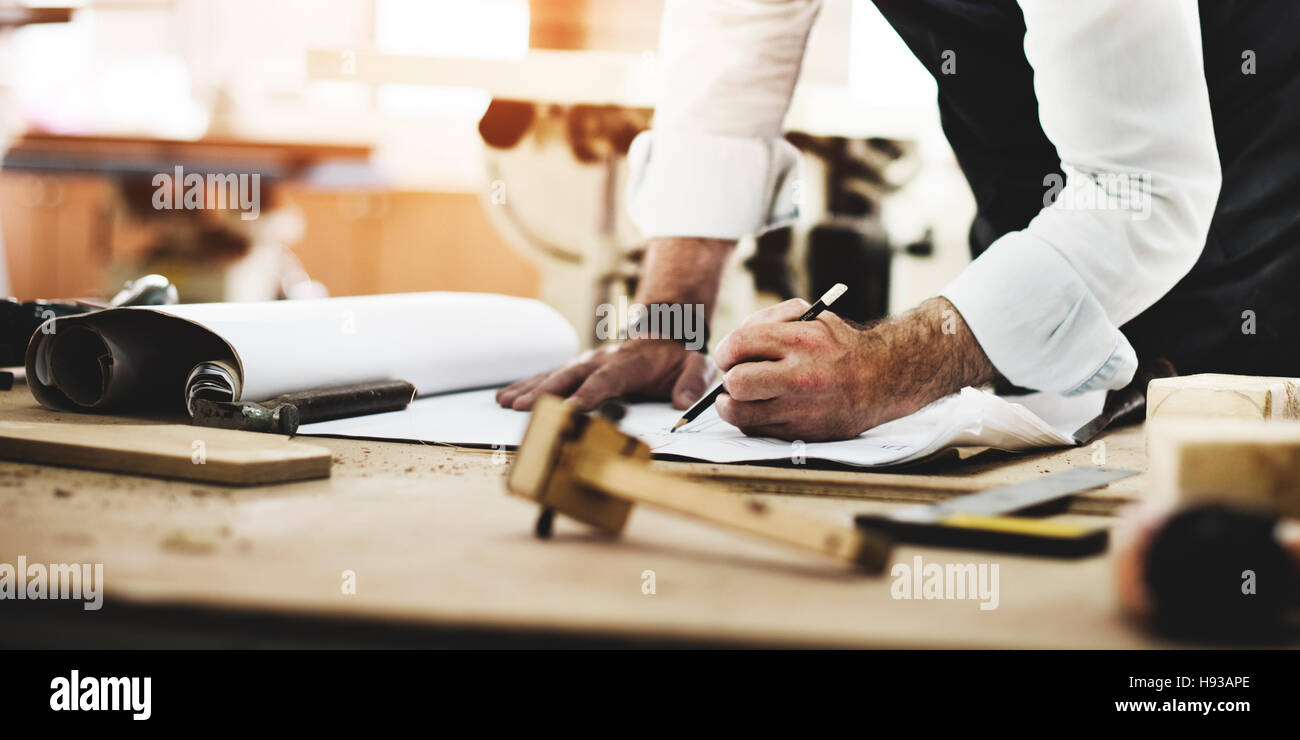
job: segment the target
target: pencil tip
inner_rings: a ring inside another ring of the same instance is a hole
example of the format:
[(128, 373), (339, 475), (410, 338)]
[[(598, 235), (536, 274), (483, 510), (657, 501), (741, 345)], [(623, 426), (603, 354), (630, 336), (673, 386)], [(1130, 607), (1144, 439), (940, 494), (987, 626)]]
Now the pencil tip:
[(673, 433), (688, 423), (688, 419), (679, 419), (671, 429), (669, 433)]

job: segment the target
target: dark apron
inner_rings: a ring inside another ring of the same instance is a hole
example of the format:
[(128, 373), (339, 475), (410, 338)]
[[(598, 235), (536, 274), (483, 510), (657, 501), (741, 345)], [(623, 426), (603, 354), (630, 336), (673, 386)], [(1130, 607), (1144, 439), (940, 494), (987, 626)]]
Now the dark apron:
[[(1122, 327), (1144, 366), (1164, 357), (1182, 374), (1208, 372), (1300, 376), (1300, 41), (1300, 3), (1296, 0), (1202, 0), (1200, 7), (1206, 76), (1223, 175), (1222, 190), (1204, 250), (1191, 272), (1151, 308)], [(1060, 172), (1058, 155), (1040, 127), (1032, 70), (1023, 52), (1025, 24), (1015, 0), (875, 0), (882, 13), (936, 79), (942, 126), (975, 196), (978, 211), (970, 232), (971, 253), (978, 255), (1001, 235), (1024, 228), (1043, 206), (1045, 175)], [(946, 49), (954, 51), (958, 74), (939, 74)], [(1255, 75), (1243, 74), (1243, 52), (1254, 51)]]

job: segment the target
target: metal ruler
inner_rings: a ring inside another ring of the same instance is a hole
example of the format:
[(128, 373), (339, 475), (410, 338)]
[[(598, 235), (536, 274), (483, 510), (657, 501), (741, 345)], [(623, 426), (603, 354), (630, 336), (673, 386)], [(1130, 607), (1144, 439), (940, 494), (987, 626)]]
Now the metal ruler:
[(1105, 549), (1108, 539), (1106, 529), (1007, 515), (1026, 510), (1135, 475), (1136, 471), (1090, 466), (1056, 473), (1020, 483), (956, 497), (934, 505), (910, 506), (883, 514), (858, 515), (855, 521), (860, 528), (884, 532), (897, 541), (921, 544), (1072, 557), (1094, 554)]

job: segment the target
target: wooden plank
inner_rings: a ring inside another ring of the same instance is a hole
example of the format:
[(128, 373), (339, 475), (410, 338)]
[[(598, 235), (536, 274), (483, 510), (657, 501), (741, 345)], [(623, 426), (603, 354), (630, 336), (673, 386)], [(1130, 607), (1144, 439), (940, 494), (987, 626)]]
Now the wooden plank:
[(225, 484), (250, 485), (329, 477), (331, 460), (330, 450), (274, 435), (171, 424), (118, 425), (5, 421), (0, 422), (0, 458), (27, 462)]
[[(1131, 426), (1109, 431), (1087, 446), (1010, 455), (992, 453), (964, 461), (888, 470), (811, 469), (807, 466), (776, 466), (666, 461), (654, 461), (651, 467), (699, 481), (725, 486), (736, 493), (867, 500), (897, 503), (936, 503), (952, 497), (1026, 481), (1036, 477), (1088, 465), (1102, 465), (1144, 471), (1146, 467), (1145, 440), (1142, 426)], [(1108, 487), (1072, 496), (1065, 509), (1073, 514), (1109, 516), (1142, 497), (1147, 485), (1145, 474), (1112, 483)]]

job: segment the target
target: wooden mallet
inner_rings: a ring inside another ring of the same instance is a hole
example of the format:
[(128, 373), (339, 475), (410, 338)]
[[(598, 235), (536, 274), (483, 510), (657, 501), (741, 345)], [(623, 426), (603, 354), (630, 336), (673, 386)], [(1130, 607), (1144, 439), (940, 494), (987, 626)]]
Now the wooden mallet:
[(601, 417), (589, 416), (573, 409), (558, 398), (546, 396), (537, 400), (524, 438), (511, 469), (508, 484), (509, 491), (543, 506), (536, 528), (538, 537), (549, 538), (554, 514), (558, 512), (615, 536), (621, 532), (634, 505), (640, 503), (827, 556), (868, 572), (881, 572), (889, 558), (890, 543), (881, 537), (852, 528), (836, 526), (748, 496), (726, 492), (650, 468), (651, 449), (641, 441), (620, 431), (616, 423), (622, 408), (606, 406)]

